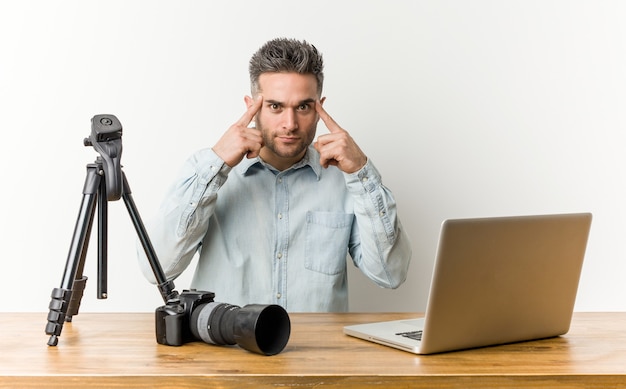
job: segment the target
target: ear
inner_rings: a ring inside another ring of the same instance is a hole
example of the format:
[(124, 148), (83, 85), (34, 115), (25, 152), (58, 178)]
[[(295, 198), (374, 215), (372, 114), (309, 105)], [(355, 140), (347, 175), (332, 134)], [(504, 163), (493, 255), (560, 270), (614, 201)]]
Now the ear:
[(246, 108), (250, 108), (253, 105), (254, 101), (252, 97), (246, 95), (245, 97), (244, 95), (244, 101), (246, 105)]

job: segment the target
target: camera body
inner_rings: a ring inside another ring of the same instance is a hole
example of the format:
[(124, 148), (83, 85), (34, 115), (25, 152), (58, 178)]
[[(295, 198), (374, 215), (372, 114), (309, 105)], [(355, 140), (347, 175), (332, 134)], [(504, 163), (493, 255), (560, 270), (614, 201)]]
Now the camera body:
[(178, 346), (191, 341), (197, 340), (191, 332), (191, 316), (195, 309), (201, 305), (213, 302), (215, 295), (213, 292), (193, 290), (184, 290), (178, 297), (178, 299), (170, 301), (165, 305), (157, 308), (155, 312), (156, 339), (159, 344), (174, 346)]

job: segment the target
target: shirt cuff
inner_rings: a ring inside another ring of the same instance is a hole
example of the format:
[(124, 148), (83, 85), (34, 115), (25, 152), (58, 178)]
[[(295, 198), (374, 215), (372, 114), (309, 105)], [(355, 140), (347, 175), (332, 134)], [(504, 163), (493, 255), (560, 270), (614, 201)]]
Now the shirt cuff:
[(352, 173), (344, 173), (347, 187), (350, 192), (357, 193), (361, 193), (364, 191), (370, 193), (381, 185), (381, 176), (369, 158), (368, 158), (366, 163), (359, 171)]
[(197, 151), (192, 157), (192, 164), (197, 175), (206, 183), (212, 180), (217, 175), (226, 177), (232, 168), (227, 165), (211, 148), (207, 148)]

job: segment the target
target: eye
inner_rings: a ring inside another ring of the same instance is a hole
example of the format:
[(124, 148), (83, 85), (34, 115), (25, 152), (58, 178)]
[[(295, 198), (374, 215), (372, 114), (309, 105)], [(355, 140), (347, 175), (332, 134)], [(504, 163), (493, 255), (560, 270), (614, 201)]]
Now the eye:
[(301, 111), (305, 112), (311, 109), (311, 108), (309, 104), (302, 104), (298, 106), (298, 110)]
[(270, 103), (266, 106), (269, 108), (270, 112), (274, 112), (278, 113), (278, 112), (282, 111), (283, 107), (280, 103)]

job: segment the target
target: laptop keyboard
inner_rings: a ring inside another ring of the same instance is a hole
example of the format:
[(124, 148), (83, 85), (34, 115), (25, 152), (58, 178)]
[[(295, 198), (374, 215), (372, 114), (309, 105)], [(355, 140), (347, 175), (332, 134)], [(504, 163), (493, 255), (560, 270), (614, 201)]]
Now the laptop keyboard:
[(398, 335), (416, 340), (421, 341), (423, 331), (422, 330), (418, 330), (416, 331), (412, 331), (396, 333), (396, 335)]

